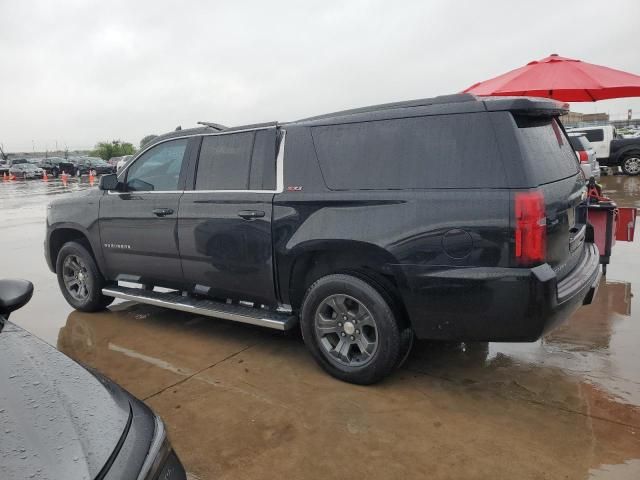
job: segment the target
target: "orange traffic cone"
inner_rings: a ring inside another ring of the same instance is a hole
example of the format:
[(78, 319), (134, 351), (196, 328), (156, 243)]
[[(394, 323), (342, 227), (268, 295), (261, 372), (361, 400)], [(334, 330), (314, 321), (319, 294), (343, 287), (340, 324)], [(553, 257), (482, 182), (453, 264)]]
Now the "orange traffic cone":
[(3, 181), (7, 181), (8, 180), (7, 173), (8, 172), (3, 172)]
[(46, 170), (43, 170), (43, 175), (42, 180), (44, 181), (48, 181), (48, 179)]
[(89, 182), (90, 186), (93, 186), (94, 182), (94, 174), (93, 170), (89, 170)]
[(67, 176), (66, 172), (63, 171), (60, 176), (61, 179), (64, 186), (68, 185), (67, 184)]

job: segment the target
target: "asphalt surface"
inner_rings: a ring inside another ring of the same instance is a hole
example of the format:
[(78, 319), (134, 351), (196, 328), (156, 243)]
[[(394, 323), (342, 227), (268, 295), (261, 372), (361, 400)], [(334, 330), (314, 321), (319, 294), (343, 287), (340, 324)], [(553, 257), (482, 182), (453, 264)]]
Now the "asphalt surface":
[[(617, 243), (608, 272), (593, 305), (581, 308), (569, 321), (539, 341), (527, 344), (468, 343), (460, 344), (417, 343), (406, 365), (381, 385), (362, 387), (342, 383), (322, 373), (306, 352), (299, 334), (278, 332), (126, 302), (116, 303), (103, 313), (88, 314), (72, 311), (59, 292), (55, 276), (48, 271), (43, 256), (45, 204), (55, 197), (90, 185), (72, 178), (67, 188), (56, 181), (0, 182), (0, 276), (28, 278), (37, 287), (31, 303), (12, 316), (12, 320), (75, 359), (99, 370), (145, 401), (166, 420), (173, 444), (192, 478), (241, 479), (301, 478), (308, 479), (363, 477), (370, 479), (409, 478), (640, 479), (640, 297), (634, 294), (640, 285), (640, 234), (634, 243)], [(640, 177), (615, 176), (602, 178), (606, 193), (623, 206), (640, 206)]]

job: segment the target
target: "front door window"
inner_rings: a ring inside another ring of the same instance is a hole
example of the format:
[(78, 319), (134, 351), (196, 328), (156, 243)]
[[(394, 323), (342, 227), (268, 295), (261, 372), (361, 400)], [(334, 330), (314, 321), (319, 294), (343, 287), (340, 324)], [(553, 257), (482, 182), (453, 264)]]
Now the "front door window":
[(128, 191), (173, 191), (178, 190), (179, 180), (188, 139), (184, 138), (162, 143), (148, 150), (131, 165), (127, 171), (126, 184)]

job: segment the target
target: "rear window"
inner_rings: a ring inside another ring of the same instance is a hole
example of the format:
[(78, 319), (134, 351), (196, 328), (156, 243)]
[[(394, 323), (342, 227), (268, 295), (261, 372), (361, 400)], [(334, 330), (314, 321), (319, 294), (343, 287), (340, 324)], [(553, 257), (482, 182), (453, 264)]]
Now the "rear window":
[(522, 116), (515, 115), (519, 139), (523, 154), (526, 158), (530, 167), (530, 171), (533, 176), (532, 180), (538, 184), (549, 183), (578, 174), (578, 165), (575, 153), (563, 130), (554, 118)]
[(334, 190), (390, 189), (457, 188), (503, 187), (505, 183), (504, 172), (493, 129), (485, 112), (469, 114), (429, 116), (312, 127), (312, 135), (322, 173), (328, 187)]
[(569, 136), (569, 139), (570, 143), (574, 150), (579, 151), (583, 151), (588, 150), (589, 146), (588, 141), (584, 136)]

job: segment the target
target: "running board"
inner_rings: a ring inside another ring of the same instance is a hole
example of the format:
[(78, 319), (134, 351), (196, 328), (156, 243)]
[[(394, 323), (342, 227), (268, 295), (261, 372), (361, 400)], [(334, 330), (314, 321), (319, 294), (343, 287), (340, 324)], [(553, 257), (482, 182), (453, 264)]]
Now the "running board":
[(290, 314), (271, 311), (260, 308), (254, 308), (241, 305), (228, 304), (205, 299), (198, 299), (173, 292), (166, 293), (125, 287), (114, 287), (102, 288), (103, 295), (156, 306), (212, 317), (281, 330), (290, 330), (297, 322), (297, 317)]

